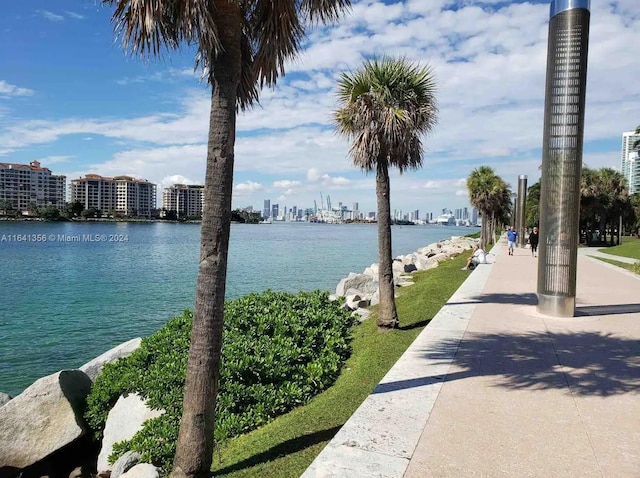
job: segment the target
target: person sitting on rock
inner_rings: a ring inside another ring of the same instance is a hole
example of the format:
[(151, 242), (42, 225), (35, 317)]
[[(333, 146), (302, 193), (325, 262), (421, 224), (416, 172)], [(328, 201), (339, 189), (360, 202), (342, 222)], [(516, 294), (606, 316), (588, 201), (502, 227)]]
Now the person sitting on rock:
[(473, 270), (479, 264), (486, 264), (486, 252), (478, 245), (476, 245), (471, 256), (469, 257), (465, 267), (462, 268), (462, 270)]

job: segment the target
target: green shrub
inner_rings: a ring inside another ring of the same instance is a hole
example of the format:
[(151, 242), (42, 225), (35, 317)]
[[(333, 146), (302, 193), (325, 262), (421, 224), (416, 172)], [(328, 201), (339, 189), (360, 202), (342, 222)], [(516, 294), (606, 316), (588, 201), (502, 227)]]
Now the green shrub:
[(636, 274), (640, 274), (640, 261), (637, 261), (631, 265), (631, 271), (635, 273)]
[[(348, 311), (340, 308), (340, 303), (328, 301), (328, 293), (320, 291), (293, 294), (267, 291), (261, 294), (251, 294), (225, 304), (225, 319), (220, 386), (217, 405), (215, 439), (218, 443), (253, 429), (307, 401), (333, 383), (350, 352), (350, 328), (353, 322)], [(87, 421), (99, 439), (110, 409), (121, 394), (135, 392), (146, 398), (149, 407), (166, 410), (165, 414), (146, 423), (142, 430), (130, 440), (116, 444), (110, 459), (114, 460), (128, 450), (140, 451), (143, 461), (149, 461), (167, 470), (171, 468), (182, 410), (183, 389), (192, 319), (191, 311), (185, 311), (182, 315), (170, 320), (162, 329), (142, 341), (141, 347), (129, 356), (105, 367), (95, 382), (88, 400)]]

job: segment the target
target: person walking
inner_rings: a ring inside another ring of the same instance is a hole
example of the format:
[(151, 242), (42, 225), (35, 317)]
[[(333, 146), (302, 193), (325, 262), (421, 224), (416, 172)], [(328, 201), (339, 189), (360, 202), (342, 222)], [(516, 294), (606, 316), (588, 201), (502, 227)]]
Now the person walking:
[(513, 255), (514, 250), (517, 237), (518, 234), (514, 226), (511, 226), (509, 230), (507, 231), (508, 247), (508, 251), (509, 255)]
[(537, 257), (537, 249), (539, 241), (539, 236), (538, 227), (534, 227), (532, 232), (529, 235), (529, 242), (532, 254), (532, 257)]

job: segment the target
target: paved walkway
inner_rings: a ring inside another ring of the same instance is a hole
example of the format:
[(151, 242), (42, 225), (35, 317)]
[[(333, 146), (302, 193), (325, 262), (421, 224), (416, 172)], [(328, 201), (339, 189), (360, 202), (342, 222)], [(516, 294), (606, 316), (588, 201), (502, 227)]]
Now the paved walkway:
[(625, 263), (632, 264), (639, 261), (638, 260), (631, 258), (600, 252), (597, 248), (592, 247), (588, 248), (579, 248), (578, 251), (580, 255), (590, 256), (595, 257), (600, 257)]
[(496, 263), (476, 269), (308, 469), (303, 477), (564, 477), (640, 477), (640, 277), (580, 254), (578, 265), (577, 317), (569, 319), (549, 318), (535, 312), (537, 262), (528, 249), (516, 249), (515, 256), (507, 256), (504, 242), (495, 247)]

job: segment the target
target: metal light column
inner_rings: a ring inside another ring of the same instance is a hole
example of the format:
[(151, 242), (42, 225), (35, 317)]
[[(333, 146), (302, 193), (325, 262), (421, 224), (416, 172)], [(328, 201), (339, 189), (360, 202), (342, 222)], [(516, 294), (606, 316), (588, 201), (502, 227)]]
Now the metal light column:
[(527, 175), (520, 175), (518, 178), (518, 187), (517, 204), (516, 229), (518, 233), (518, 238), (517, 242), (520, 247), (524, 247), (525, 243), (525, 237), (526, 209), (527, 181)]
[(577, 250), (579, 235), (580, 180), (582, 163), (588, 42), (589, 38), (590, 0), (553, 0), (550, 6), (550, 16), (547, 63), (540, 209), (540, 231), (538, 277), (538, 312), (557, 317), (573, 317), (575, 313)]

